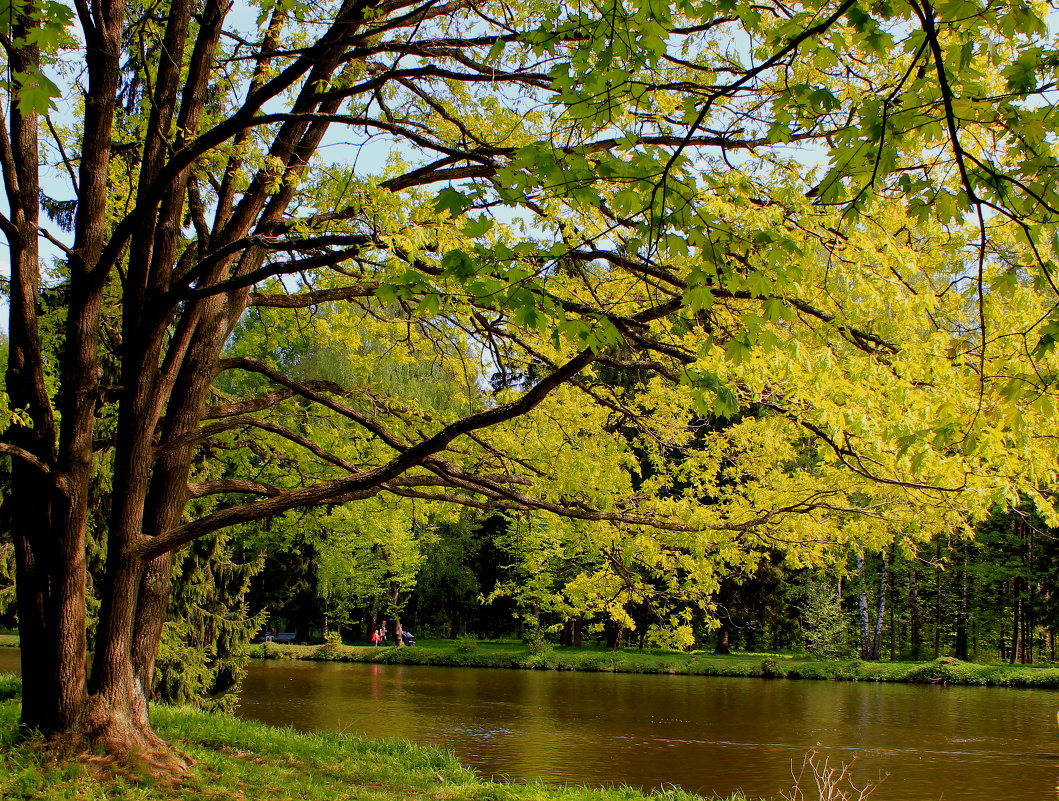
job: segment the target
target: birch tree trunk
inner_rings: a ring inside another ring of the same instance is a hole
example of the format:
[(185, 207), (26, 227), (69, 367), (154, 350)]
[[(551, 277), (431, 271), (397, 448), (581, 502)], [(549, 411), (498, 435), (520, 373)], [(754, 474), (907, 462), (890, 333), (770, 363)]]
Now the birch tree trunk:
[(858, 595), (860, 658), (864, 660), (871, 660), (873, 656), (870, 622), (868, 592), (868, 586), (865, 561), (863, 553), (858, 552), (856, 556), (856, 566), (859, 582)]

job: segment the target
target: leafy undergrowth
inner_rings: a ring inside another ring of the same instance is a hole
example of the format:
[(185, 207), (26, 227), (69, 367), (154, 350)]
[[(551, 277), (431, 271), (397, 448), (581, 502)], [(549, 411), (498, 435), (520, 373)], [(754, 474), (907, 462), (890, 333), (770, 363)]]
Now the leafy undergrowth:
[[(401, 741), (379, 741), (333, 733), (306, 734), (193, 710), (156, 707), (151, 714), (157, 732), (195, 762), (190, 774), (175, 781), (101, 768), (94, 760), (57, 762), (48, 758), (34, 742), (17, 742), (18, 703), (0, 702), (0, 797), (8, 801), (191, 801), (511, 801), (642, 801), (650, 797), (631, 789), (592, 789), (483, 781), (447, 753)], [(672, 801), (703, 801), (698, 796), (673, 790), (657, 797)]]
[(507, 643), (444, 641), (430, 641), (411, 648), (356, 646), (329, 644), (317, 646), (262, 644), (251, 648), (252, 657), (266, 658), (504, 668), (648, 673), (853, 681), (867, 681), (1017, 687), (1059, 688), (1059, 668), (1045, 667), (975, 664), (946, 657), (924, 662), (864, 662), (857, 660), (811, 660), (784, 655), (742, 654), (719, 656), (697, 652), (686, 653), (657, 650), (620, 650), (556, 647), (536, 651), (528, 645)]

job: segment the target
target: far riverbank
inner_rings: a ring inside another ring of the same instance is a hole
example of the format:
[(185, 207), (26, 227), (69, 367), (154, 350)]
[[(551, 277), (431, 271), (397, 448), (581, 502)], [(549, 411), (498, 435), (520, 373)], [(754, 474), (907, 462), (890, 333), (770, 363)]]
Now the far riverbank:
[(533, 670), (579, 671), (799, 679), (1036, 688), (1059, 688), (1059, 668), (1050, 666), (992, 665), (965, 662), (948, 657), (918, 662), (869, 662), (857, 660), (816, 660), (779, 654), (737, 654), (721, 656), (703, 652), (675, 652), (660, 650), (581, 648), (554, 646), (540, 648), (520, 643), (465, 640), (428, 640), (411, 647), (350, 646), (334, 644), (312, 645), (288, 645), (265, 643), (251, 646), (250, 654), (253, 658), (425, 665)]
[[(871, 662), (856, 660), (819, 660), (784, 654), (744, 653), (722, 656), (706, 652), (676, 652), (657, 649), (610, 649), (588, 646), (581, 648), (558, 646), (534, 648), (524, 643), (464, 640), (425, 640), (412, 647), (381, 647), (328, 644), (316, 645), (255, 644), (248, 649), (251, 658), (423, 665), (540, 670), (577, 671), (850, 681), (1053, 689), (1059, 688), (1059, 666), (969, 663), (947, 657), (929, 661)], [(17, 635), (0, 635), (0, 647), (18, 647)]]

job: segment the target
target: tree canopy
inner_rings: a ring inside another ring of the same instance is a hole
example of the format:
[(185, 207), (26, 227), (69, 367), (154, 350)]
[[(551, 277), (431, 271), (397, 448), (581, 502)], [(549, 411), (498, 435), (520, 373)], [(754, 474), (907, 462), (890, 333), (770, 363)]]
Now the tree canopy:
[[(728, 571), (779, 545), (795, 564), (824, 560), (831, 545), (883, 548), (897, 536), (921, 540), (1027, 496), (1050, 522), (1055, 469), (1056, 213), (1053, 97), (1059, 54), (1043, 2), (679, 2), (569, 3), (409, 0), (95, 2), (20, 1), (7, 11), (8, 104), (0, 130), (10, 274), (4, 453), (11, 458), (9, 521), (15, 549), (26, 725), (124, 752), (166, 753), (145, 718), (175, 551), (209, 534), (320, 506), (391, 549), (397, 575), (411, 532), (400, 503), (533, 514), (526, 532), (555, 548), (593, 554), (573, 581), (585, 603), (602, 603), (615, 589), (708, 596)], [(110, 501), (100, 520), (107, 558), (90, 672), (86, 636), (87, 536), (100, 480)]]

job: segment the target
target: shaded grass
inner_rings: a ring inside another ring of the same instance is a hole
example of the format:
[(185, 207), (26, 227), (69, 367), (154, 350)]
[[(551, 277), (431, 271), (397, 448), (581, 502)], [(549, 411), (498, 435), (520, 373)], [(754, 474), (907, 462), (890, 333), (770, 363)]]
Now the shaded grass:
[(10, 647), (15, 648), (19, 647), (19, 638), (17, 633), (0, 633), (0, 647)]
[[(261, 801), (477, 801), (641, 801), (649, 797), (634, 789), (593, 789), (484, 781), (446, 752), (397, 740), (381, 741), (334, 733), (305, 734), (189, 709), (157, 707), (151, 711), (155, 730), (196, 763), (189, 774), (178, 781), (165, 781), (145, 775), (102, 771), (92, 760), (55, 762), (34, 741), (19, 741), (17, 731), (18, 703), (0, 702), (0, 798), (12, 801), (173, 801), (177, 799)], [(660, 796), (673, 801), (701, 801), (699, 796), (674, 790)]]
[(6, 701), (12, 699), (16, 699), (21, 697), (21, 677), (10, 674), (0, 674), (0, 701)]
[(444, 666), (673, 674), (716, 676), (890, 682), (985, 686), (1059, 688), (1059, 668), (1015, 665), (989, 665), (964, 662), (948, 657), (918, 662), (863, 662), (859, 660), (815, 660), (788, 655), (742, 654), (719, 656), (702, 652), (675, 652), (658, 649), (618, 650), (588, 647), (578, 648), (557, 646), (538, 653), (523, 643), (430, 640), (409, 648), (335, 645), (329, 644), (314, 646), (263, 644), (252, 647), (250, 653), (255, 658), (432, 665)]

